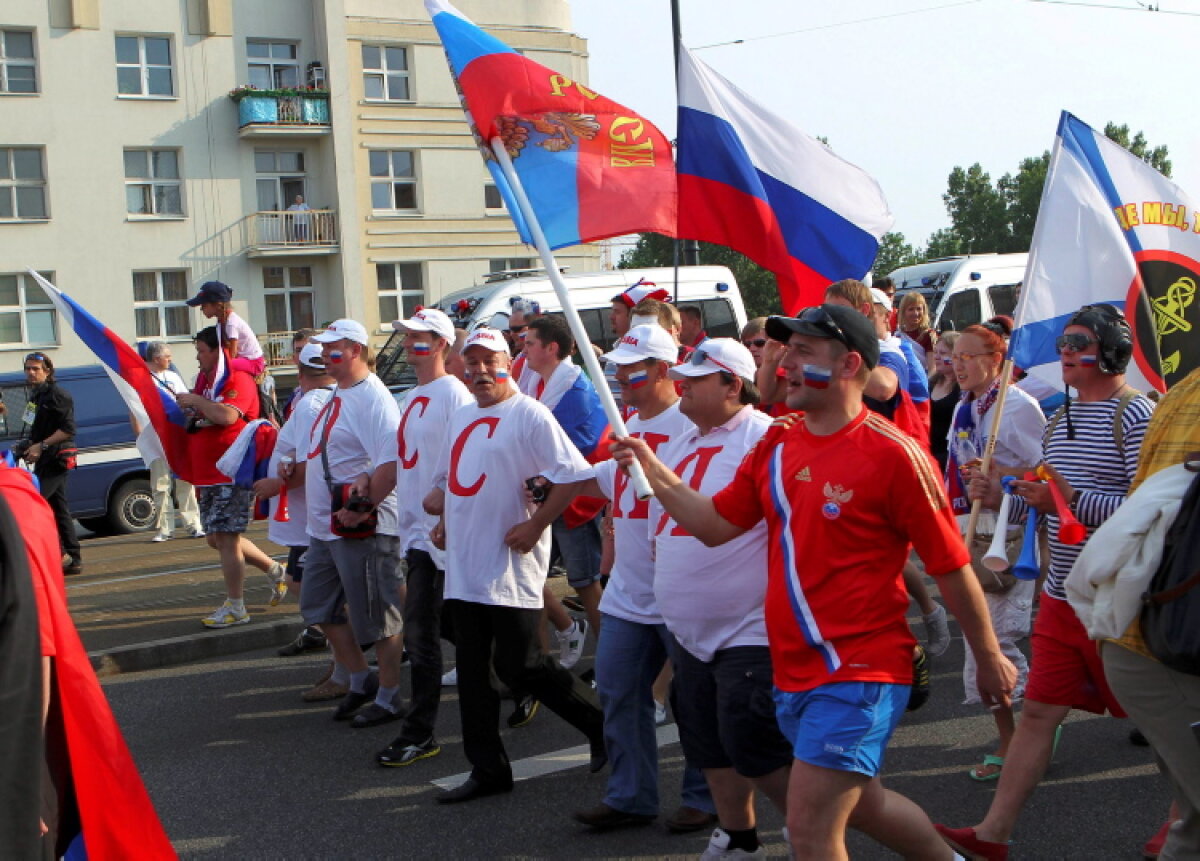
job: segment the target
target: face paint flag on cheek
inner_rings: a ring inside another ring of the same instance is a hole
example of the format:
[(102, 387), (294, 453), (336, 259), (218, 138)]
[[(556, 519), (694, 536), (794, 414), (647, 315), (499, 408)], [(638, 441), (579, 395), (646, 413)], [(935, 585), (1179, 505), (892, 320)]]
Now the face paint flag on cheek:
[(505, 382), (509, 379), (509, 371), (505, 369), (497, 369), (493, 375), (496, 382), (500, 383)]
[(648, 384), (648, 373), (645, 369), (629, 374), (628, 381), (630, 388), (636, 389)]
[(428, 342), (417, 342), (412, 345), (412, 353), (415, 355), (420, 355), (424, 356), (430, 354), (431, 346)]
[(819, 389), (826, 389), (830, 384), (832, 376), (832, 370), (828, 368), (816, 365), (805, 364), (803, 367), (803, 377), (805, 385), (810, 388)]
[(1079, 364), (1083, 366), (1096, 366), (1098, 361), (1098, 357), (1093, 355), (1080, 355), (1078, 358)]
[(329, 358), (332, 363), (341, 363), (343, 359), (343, 352), (335, 350), (336, 351), (330, 351)]

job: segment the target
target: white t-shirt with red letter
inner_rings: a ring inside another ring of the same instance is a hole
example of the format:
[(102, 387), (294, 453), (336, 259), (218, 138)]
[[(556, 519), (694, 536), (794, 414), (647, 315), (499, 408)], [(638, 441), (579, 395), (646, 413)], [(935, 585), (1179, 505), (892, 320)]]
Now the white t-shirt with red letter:
[(397, 439), (398, 534), (401, 540), (401, 553), (413, 548), (427, 552), (439, 569), (445, 569), (445, 552), (434, 547), (428, 535), (439, 519), (424, 512), (423, 501), (426, 495), (434, 486), (434, 477), (448, 443), (447, 430), (453, 412), (475, 402), (463, 382), (453, 375), (448, 374), (410, 390), (402, 407)]
[[(655, 596), (665, 624), (682, 646), (701, 661), (710, 661), (717, 651), (735, 646), (764, 645), (768, 643), (763, 606), (767, 583), (767, 526), (762, 520), (741, 536), (718, 547), (708, 547), (677, 524), (656, 501), (651, 503), (649, 525), (655, 540)], [(660, 450), (658, 458), (674, 470), (689, 486), (708, 497), (729, 484), (747, 452), (766, 433), (772, 419), (747, 404), (726, 423), (702, 435), (698, 428), (678, 436)]]
[[(330, 399), (332, 392), (330, 388), (318, 387), (300, 395), (288, 419), (280, 429), (269, 465), (269, 475), (275, 478), (280, 459), (286, 455), (292, 457), (294, 464), (304, 463), (312, 426), (322, 408)], [(287, 546), (307, 546), (309, 542), (307, 530), (307, 499), (306, 484), (287, 490), (288, 521), (275, 520), (280, 497), (276, 497), (271, 500), (268, 538), (275, 543)]]
[(526, 395), (516, 394), (486, 409), (472, 403), (453, 414), (446, 436), (448, 440), (435, 479), (436, 486), (445, 488), (446, 566), (444, 598), (494, 605), (537, 609), (543, 606), (542, 590), (548, 570), (552, 534), (548, 528), (530, 553), (518, 553), (503, 544), (508, 529), (528, 519), (534, 508), (525, 499), (525, 479), (541, 475), (556, 483), (570, 483), (591, 478), (594, 472), (545, 406)]
[[(400, 417), (398, 405), (391, 393), (374, 373), (348, 388), (338, 387), (313, 422), (303, 455), (307, 463), (305, 483), (308, 514), (308, 533), (311, 537), (327, 541), (338, 538), (330, 530), (331, 507), (321, 454), (322, 439), (329, 434), (325, 447), (331, 479), (337, 483), (350, 483), (362, 473), (373, 473), (379, 466), (396, 460), (396, 435)], [(378, 507), (378, 534), (397, 536), (396, 494), (393, 490)]]
[[(627, 474), (611, 459), (595, 465), (596, 479), (605, 495), (612, 501), (611, 514), (613, 523), (615, 554), (610, 580), (603, 593), (600, 606), (602, 612), (627, 621), (643, 624), (662, 624), (663, 619), (658, 609), (654, 592), (655, 567), (649, 524), (650, 500), (638, 500)], [(636, 412), (627, 422), (628, 435), (643, 439), (656, 454), (671, 440), (695, 431), (695, 425), (681, 413), (677, 402), (650, 420), (643, 420)]]

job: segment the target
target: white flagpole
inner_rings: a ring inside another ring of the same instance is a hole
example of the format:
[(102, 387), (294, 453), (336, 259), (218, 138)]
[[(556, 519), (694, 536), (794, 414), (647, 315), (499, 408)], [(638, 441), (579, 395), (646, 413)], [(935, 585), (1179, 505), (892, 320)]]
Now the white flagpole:
[[(608, 386), (604, 382), (604, 374), (592, 349), (590, 339), (562, 278), (559, 268), (501, 138), (495, 137), (490, 142), (492, 150), (508, 181), (557, 296), (588, 373), (593, 383), (613, 432), (620, 438), (628, 437), (628, 432)], [(639, 463), (634, 459), (630, 465), (630, 478), (638, 499), (646, 499), (654, 495)]]

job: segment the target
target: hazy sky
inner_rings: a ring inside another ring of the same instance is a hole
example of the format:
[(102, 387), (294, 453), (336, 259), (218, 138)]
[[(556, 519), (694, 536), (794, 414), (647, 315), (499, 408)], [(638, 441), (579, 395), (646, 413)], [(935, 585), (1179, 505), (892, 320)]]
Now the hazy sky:
[[(707, 48), (697, 54), (707, 64), (810, 135), (826, 137), (839, 154), (871, 173), (881, 184), (896, 219), (894, 228), (921, 246), (933, 230), (950, 225), (941, 197), (951, 168), (980, 162), (993, 179), (1016, 170), (1020, 159), (1051, 148), (1060, 111), (1066, 109), (1100, 130), (1110, 120), (1142, 130), (1152, 145), (1169, 145), (1174, 181), (1191, 194), (1200, 194), (1200, 67), (1192, 50), (1200, 34), (1200, 0), (1154, 0), (1163, 11), (1144, 11), (1135, 0), (1095, 0), (1116, 9), (1016, 0), (846, 0), (819, 3), (808, 0), (680, 0), (684, 43), (692, 48), (743, 38), (744, 44)], [(589, 40), (591, 85), (602, 93), (642, 113), (673, 137), (675, 124), (669, 0), (571, 0), (575, 32)]]

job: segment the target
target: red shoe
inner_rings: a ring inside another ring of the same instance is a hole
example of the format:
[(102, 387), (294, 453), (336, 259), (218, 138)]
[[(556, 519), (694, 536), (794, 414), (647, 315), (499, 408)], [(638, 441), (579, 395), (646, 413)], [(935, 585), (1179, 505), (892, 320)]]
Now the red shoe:
[(1169, 818), (1151, 839), (1146, 842), (1142, 850), (1143, 857), (1147, 859), (1157, 859), (1160, 855), (1164, 847), (1167, 836), (1173, 821)]
[(951, 828), (938, 824), (934, 824), (935, 829), (947, 844), (965, 857), (974, 861), (1007, 861), (1008, 856), (1009, 844), (981, 840), (977, 836), (974, 828)]

